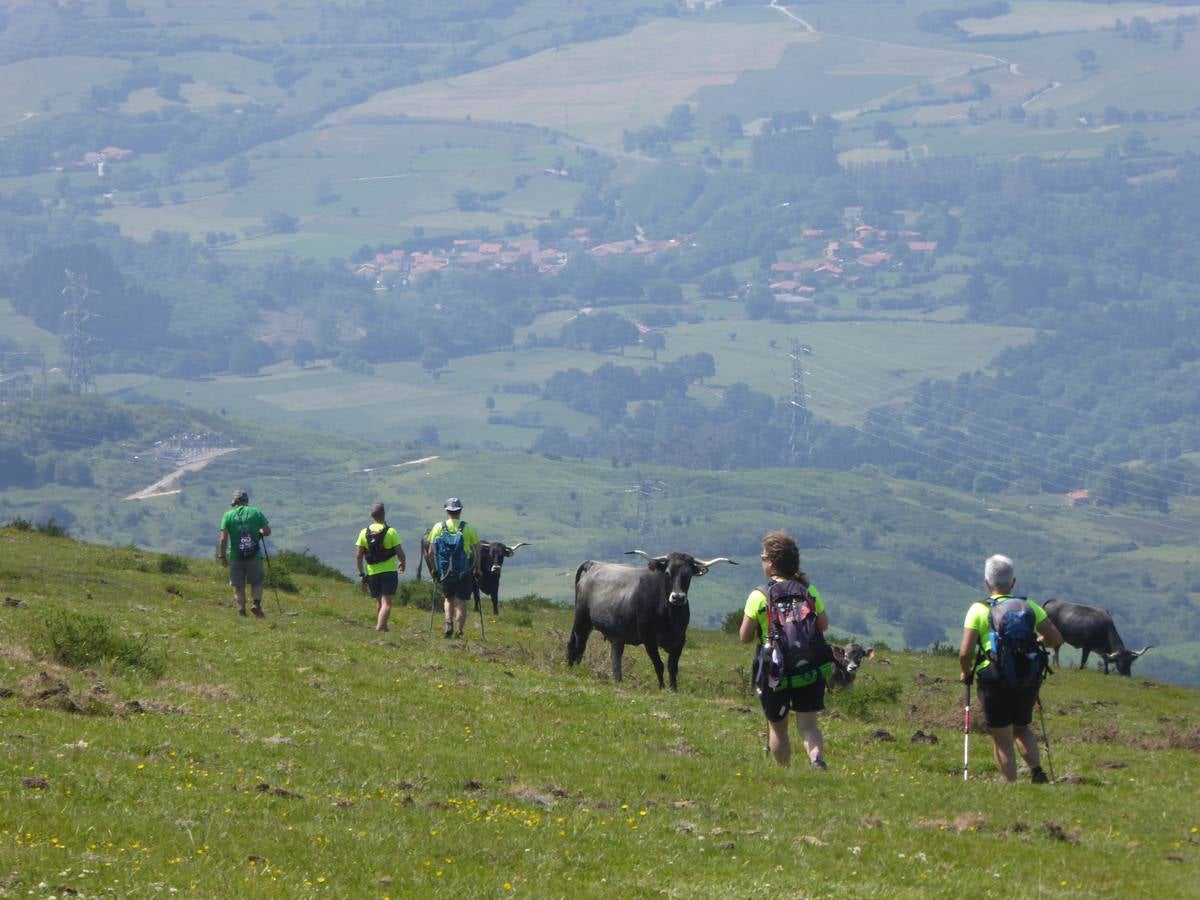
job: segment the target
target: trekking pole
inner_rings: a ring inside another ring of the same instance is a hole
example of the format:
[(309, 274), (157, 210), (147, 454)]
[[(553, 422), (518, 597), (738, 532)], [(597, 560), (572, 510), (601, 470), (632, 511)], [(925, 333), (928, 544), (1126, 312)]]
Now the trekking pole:
[(271, 566), (269, 553), (267, 546), (266, 537), (264, 534), (261, 541), (264, 557), (267, 567), (268, 578), (271, 582), (272, 592), (277, 605), (277, 611), (282, 615), (282, 609), (275, 584), (273, 578), (273, 570)]
[(1036, 701), (1042, 732), (1042, 738), (1046, 749), (1047, 763), (1049, 769), (1051, 782), (1055, 781), (1055, 774), (1053, 765), (1051, 749), (1045, 724), (1044, 711), (1039, 694)]
[(963, 753), (963, 782), (968, 781), (969, 751), (970, 712), (971, 704), (970, 696), (971, 692), (971, 678), (966, 681), (963, 721), (964, 748)]
[(429, 626), (429, 638), (432, 639), (433, 627), (433, 623), (436, 606), (437, 583), (435, 578), (431, 578), (431, 604)]

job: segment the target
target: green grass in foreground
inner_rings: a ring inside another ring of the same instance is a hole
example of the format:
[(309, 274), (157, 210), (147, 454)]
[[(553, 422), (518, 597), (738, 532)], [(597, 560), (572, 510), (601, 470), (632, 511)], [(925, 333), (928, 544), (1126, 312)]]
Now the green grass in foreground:
[[(267, 597), (267, 621), (236, 618), (216, 567), (163, 565), (157, 553), (90, 546), (12, 529), (0, 531), (0, 582), (18, 605), (0, 606), (0, 885), (12, 893), (140, 896), (175, 890), (202, 896), (646, 896), (908, 896), (1014, 895), (1185, 896), (1194, 888), (1200, 855), (1196, 753), (1200, 748), (1195, 691), (1089, 672), (1060, 671), (1043, 690), (1058, 785), (998, 785), (984, 733), (971, 734), (971, 782), (961, 783), (961, 693), (952, 656), (884, 652), (864, 670), (853, 693), (834, 695), (823, 720), (831, 771), (777, 770), (763, 758), (764, 724), (744, 681), (749, 652), (726, 633), (691, 631), (677, 696), (656, 690), (644, 654), (630, 647), (624, 686), (611, 684), (604, 643), (594, 638), (582, 667), (567, 671), (562, 661), (570, 614), (531, 603), (472, 621), (467, 641), (449, 642), (430, 632), (425, 608), (399, 608), (388, 635), (371, 632), (372, 603), (344, 582), (295, 574), (299, 592)], [(71, 668), (34, 655), (30, 645), (38, 617), (66, 608), (103, 619), (117, 632), (164, 651), (168, 663), (161, 679), (132, 668)], [(938, 743), (911, 741), (918, 730)]]

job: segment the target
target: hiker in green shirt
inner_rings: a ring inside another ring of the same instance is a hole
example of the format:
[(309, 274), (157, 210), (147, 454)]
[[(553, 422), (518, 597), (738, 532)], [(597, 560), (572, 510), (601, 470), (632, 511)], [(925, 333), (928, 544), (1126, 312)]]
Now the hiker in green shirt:
[(232, 497), (231, 508), (221, 518), (218, 554), (218, 561), (229, 569), (230, 584), (234, 590), (234, 596), (239, 615), (246, 616), (246, 603), (245, 584), (250, 581), (253, 601), (252, 611), (256, 618), (265, 618), (261, 605), (264, 579), (263, 550), (262, 539), (271, 534), (267, 518), (258, 508), (249, 505), (246, 489), (238, 489)]

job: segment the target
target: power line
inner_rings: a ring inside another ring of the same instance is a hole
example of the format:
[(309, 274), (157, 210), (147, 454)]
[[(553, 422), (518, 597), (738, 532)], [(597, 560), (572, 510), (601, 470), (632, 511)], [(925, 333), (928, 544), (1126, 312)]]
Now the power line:
[(97, 389), (92, 368), (90, 345), (93, 339), (86, 326), (93, 314), (87, 307), (87, 301), (93, 292), (88, 288), (86, 276), (79, 276), (71, 270), (65, 270), (66, 284), (61, 293), (68, 298), (68, 306), (62, 315), (67, 319), (68, 330), (64, 340), (69, 357), (68, 374), (72, 390), (76, 393), (95, 394)]

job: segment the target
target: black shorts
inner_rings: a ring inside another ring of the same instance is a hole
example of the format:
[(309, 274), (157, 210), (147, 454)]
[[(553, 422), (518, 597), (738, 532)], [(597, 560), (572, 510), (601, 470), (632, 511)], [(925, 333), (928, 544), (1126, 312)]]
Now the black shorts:
[(370, 594), (373, 598), (378, 599), (382, 596), (394, 597), (398, 589), (398, 571), (390, 571), (368, 576), (367, 581)]
[(824, 699), (826, 683), (824, 678), (818, 678), (815, 682), (801, 687), (788, 688), (781, 691), (763, 690), (760, 696), (760, 704), (769, 722), (777, 722), (785, 718), (789, 712), (803, 713), (810, 712), (819, 712), (825, 708)]
[(1032, 721), (1033, 711), (1039, 692), (1038, 686), (1026, 688), (1013, 688), (1005, 684), (990, 684), (980, 682), (977, 688), (983, 708), (986, 723), (989, 728), (1003, 728), (1011, 726), (1019, 729), (1028, 726)]
[(441, 582), (443, 597), (465, 601), (471, 599), (474, 585), (473, 576), (468, 575), (464, 577), (456, 579), (446, 579)]

